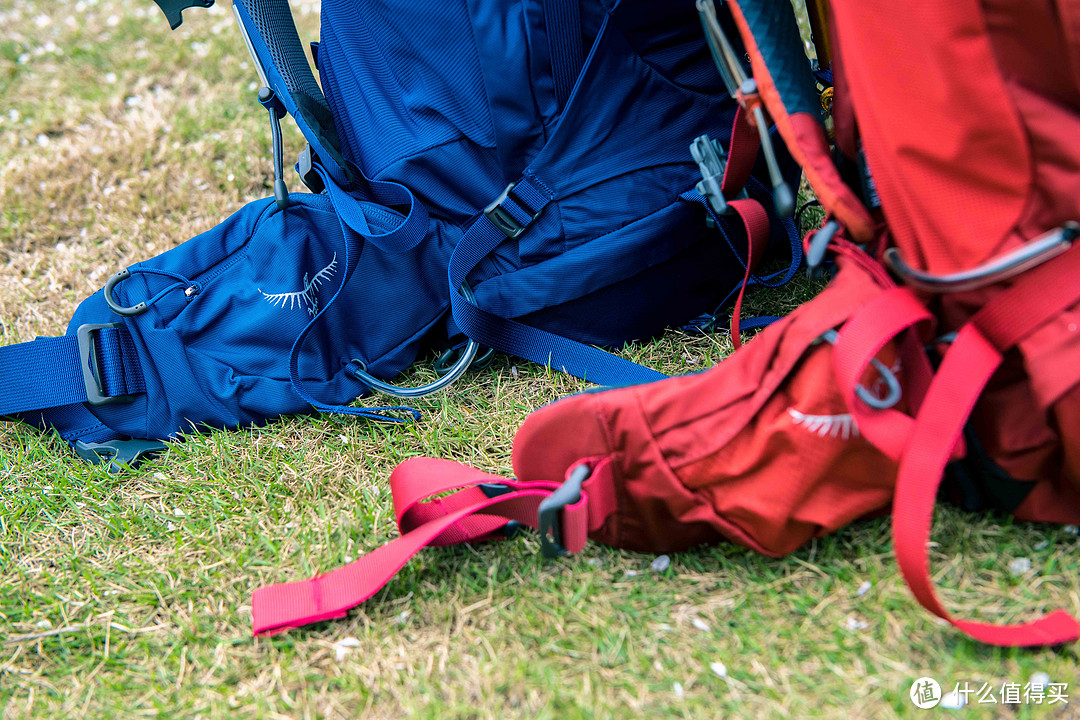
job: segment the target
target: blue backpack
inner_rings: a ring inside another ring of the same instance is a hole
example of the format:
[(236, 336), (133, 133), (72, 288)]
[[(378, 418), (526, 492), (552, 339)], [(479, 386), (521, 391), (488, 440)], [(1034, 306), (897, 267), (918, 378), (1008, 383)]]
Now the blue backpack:
[[(791, 277), (802, 257), (793, 222), (774, 213), (771, 190), (753, 176), (757, 144), (737, 153), (730, 134), (748, 134), (715, 69), (691, 0), (485, 0), (322, 0), (321, 42), (313, 45), (321, 89), (304, 55), (286, 0), (234, 0), (233, 7), (265, 86), (258, 97), (269, 112), (275, 147), (275, 197), (252, 203), (216, 227), (151, 260), (123, 269), (77, 308), (65, 336), (0, 348), (0, 413), (58, 431), (84, 458), (127, 464), (192, 430), (246, 426), (314, 408), (397, 422), (417, 415), (407, 407), (357, 407), (344, 404), (373, 390), (404, 398), (432, 391), (458, 377), (484, 348), (493, 348), (606, 385), (650, 381), (663, 375), (597, 349), (651, 336), (720, 307), (740, 285), (778, 285)], [(396, 388), (388, 383), (430, 348), (458, 348), (449, 374), (426, 388)], [(288, 112), (309, 141), (296, 169), (311, 192), (289, 194), (284, 185), (279, 121)], [(786, 262), (768, 276), (752, 275), (747, 256), (754, 243)], [(214, 0), (157, 0), (175, 28), (185, 8)], [(780, 158), (788, 183), (798, 178), (793, 162)]]

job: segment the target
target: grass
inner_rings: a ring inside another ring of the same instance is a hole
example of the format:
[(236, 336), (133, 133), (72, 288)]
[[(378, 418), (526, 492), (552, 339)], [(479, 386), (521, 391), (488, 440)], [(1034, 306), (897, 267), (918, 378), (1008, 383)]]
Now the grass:
[[(978, 645), (936, 622), (912, 601), (894, 567), (887, 519), (860, 523), (777, 561), (728, 545), (678, 554), (664, 572), (650, 570), (652, 557), (591, 545), (580, 555), (550, 564), (539, 559), (536, 540), (425, 551), (370, 603), (341, 620), (263, 640), (250, 638), (250, 592), (262, 584), (305, 577), (353, 559), (396, 536), (385, 478), (396, 463), (417, 454), (455, 458), (494, 472), (507, 472), (513, 431), (532, 409), (585, 386), (577, 380), (504, 357), (444, 394), (419, 401), (423, 423), (390, 427), (334, 417), (293, 417), (260, 429), (195, 436), (137, 471), (114, 475), (78, 460), (57, 437), (15, 424), (0, 425), (3, 464), (0, 500), (0, 708), (1, 717), (373, 717), (377, 718), (794, 717), (919, 717), (907, 696), (912, 680), (927, 674), (944, 684), (1021, 682), (1043, 670), (1078, 694), (1077, 649), (1003, 650)], [(254, 72), (226, 7), (188, 11), (182, 30), (172, 34), (152, 3), (103, 0), (64, 3), (5, 0), (0, 5), (0, 329), (5, 344), (61, 333), (77, 303), (118, 268), (162, 251), (212, 226), (245, 202), (272, 194), (265, 113), (255, 102)], [(1063, 530), (941, 508), (937, 513), (932, 565), (949, 607), (967, 616), (1014, 620), (1048, 607), (1080, 611), (1076, 537)], [(628, 350), (628, 355), (670, 372), (696, 371), (731, 352), (726, 337), (673, 334)], [(1001, 705), (929, 712), (972, 718), (1078, 717), (1079, 696), (1067, 706)], [(817, 289), (801, 281), (780, 292), (752, 297), (748, 313), (787, 311)], [(302, 34), (315, 38), (319, 20), (310, 2), (295, 2)], [(1015, 578), (1006, 569), (1015, 557), (1031, 558), (1033, 570)], [(300, 150), (299, 133), (286, 129), (287, 157)], [(336, 643), (348, 636), (359, 642), (338, 661)], [(709, 669), (717, 661), (728, 667), (725, 680)]]

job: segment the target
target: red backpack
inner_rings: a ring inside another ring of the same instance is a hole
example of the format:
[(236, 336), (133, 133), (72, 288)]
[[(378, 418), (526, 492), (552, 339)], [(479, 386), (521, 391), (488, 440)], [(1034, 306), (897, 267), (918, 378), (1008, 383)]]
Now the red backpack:
[(1080, 638), (1080, 624), (1062, 610), (1020, 625), (1002, 626), (952, 619), (932, 590), (927, 551), (933, 510), (947, 465), (955, 460), (947, 494), (1005, 511), (1022, 520), (1080, 524), (1080, 247), (1071, 247), (1080, 225), (1080, 3), (1063, 0), (867, 3), (833, 0), (831, 7), (834, 151), (830, 148), (816, 90), (787, 0), (738, 0), (734, 13), (757, 79), (740, 94), (745, 108), (764, 105), (827, 212), (826, 225), (805, 241), (812, 263), (829, 251), (839, 271), (826, 290), (708, 372), (628, 388), (578, 395), (540, 409), (525, 422), (515, 440), (513, 481), (447, 461), (423, 458), (403, 462), (390, 477), (401, 538), (336, 571), (311, 579), (257, 590), (253, 600), (254, 632), (263, 634), (338, 616), (375, 593), (420, 548), (499, 537), (510, 522), (536, 527), (549, 557), (580, 550), (589, 538), (623, 548), (663, 553), (726, 540), (779, 557), (852, 521), (891, 510), (897, 563), (920, 604), (983, 643), (1044, 646)]

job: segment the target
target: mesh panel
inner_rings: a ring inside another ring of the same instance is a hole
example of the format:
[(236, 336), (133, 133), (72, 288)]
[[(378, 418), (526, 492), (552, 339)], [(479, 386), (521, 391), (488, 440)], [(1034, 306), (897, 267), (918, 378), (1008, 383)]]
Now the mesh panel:
[(274, 63), (290, 92), (298, 101), (302, 97), (311, 104), (319, 105), (329, 114), (329, 108), (310, 68), (295, 26), (288, 0), (247, 0), (245, 5), (260, 35), (270, 50)]
[(298, 108), (299, 114), (308, 126), (317, 136), (322, 146), (339, 166), (345, 168), (345, 162), (340, 153), (340, 143), (328, 103), (312, 72), (296, 29), (288, 0), (247, 0), (244, 4), (254, 24), (256, 30), (270, 51), (273, 62)]

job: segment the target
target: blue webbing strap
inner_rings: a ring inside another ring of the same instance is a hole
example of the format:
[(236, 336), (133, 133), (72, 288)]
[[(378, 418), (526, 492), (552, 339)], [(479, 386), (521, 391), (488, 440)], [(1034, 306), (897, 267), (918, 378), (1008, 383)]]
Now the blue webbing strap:
[[(528, 360), (560, 370), (601, 385), (615, 386), (651, 382), (668, 376), (588, 345), (489, 313), (467, 301), (458, 289), (483, 258), (509, 236), (492, 219), (490, 209), (478, 217), (457, 244), (449, 262), (449, 278), (454, 322), (462, 333), (479, 343)], [(505, 225), (507, 214), (523, 231), (552, 199), (526, 178), (515, 184), (498, 206), (504, 213), (500, 222)]]
[(583, 67), (585, 56), (582, 39), (580, 0), (543, 0), (545, 27), (556, 96), (560, 110), (564, 107)]
[[(60, 337), (40, 337), (30, 342), (0, 347), (0, 416), (85, 403), (88, 399), (83, 367), (91, 368), (90, 357), (81, 358), (77, 336), (72, 335)], [(125, 328), (95, 329), (94, 344), (101, 394), (108, 397), (145, 393), (145, 385), (134, 344)]]

